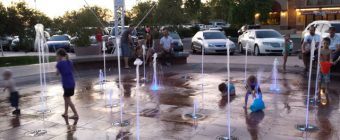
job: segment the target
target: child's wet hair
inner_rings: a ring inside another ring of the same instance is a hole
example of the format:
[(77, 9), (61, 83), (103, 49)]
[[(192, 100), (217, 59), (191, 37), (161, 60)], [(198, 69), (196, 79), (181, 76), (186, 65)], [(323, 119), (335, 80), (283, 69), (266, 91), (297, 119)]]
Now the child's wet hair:
[(65, 49), (61, 48), (57, 50), (56, 55), (58, 56), (65, 57), (68, 61), (68, 58), (69, 60), (68, 55)]
[(7, 69), (3, 72), (3, 77), (11, 77), (12, 75), (12, 74), (11, 70)]
[(329, 45), (331, 41), (329, 37), (325, 37), (324, 39), (323, 37), (323, 41), (328, 43)]
[(247, 80), (248, 82), (253, 83), (257, 82), (257, 78), (253, 75), (250, 75)]
[(227, 87), (225, 83), (222, 83), (218, 85), (218, 88), (220, 92), (224, 92), (227, 91)]

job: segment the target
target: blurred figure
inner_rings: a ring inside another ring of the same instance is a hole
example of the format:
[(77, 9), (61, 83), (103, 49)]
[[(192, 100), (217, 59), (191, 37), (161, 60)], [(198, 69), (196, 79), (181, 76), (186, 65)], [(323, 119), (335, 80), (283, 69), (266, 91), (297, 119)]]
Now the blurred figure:
[(102, 48), (103, 46), (102, 47), (103, 37), (102, 39), (103, 35), (102, 31), (100, 27), (98, 27), (97, 30), (95, 37), (98, 45), (98, 47)]
[(128, 61), (129, 63), (129, 59), (131, 56), (131, 50), (130, 48), (132, 47), (133, 41), (131, 36), (133, 31), (134, 31), (134, 26), (132, 25), (130, 25), (128, 29), (123, 32), (121, 38), (121, 40), (120, 44), (121, 42), (122, 55), (124, 59), (124, 67), (125, 69), (129, 69), (130, 67)]
[(15, 108), (15, 110), (11, 113), (14, 115), (20, 115), (21, 113), (19, 107), (19, 93), (16, 89), (15, 82), (12, 78), (12, 72), (9, 70), (5, 70), (5, 72), (3, 74), (3, 79), (5, 80), (3, 92), (4, 91), (5, 93), (6, 89), (9, 93), (9, 100), (11, 104), (11, 106)]

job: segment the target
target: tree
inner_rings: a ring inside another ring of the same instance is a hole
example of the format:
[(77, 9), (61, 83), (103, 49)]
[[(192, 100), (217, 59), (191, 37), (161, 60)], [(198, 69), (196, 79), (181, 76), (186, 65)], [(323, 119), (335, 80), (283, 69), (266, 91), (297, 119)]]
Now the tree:
[(7, 11), (3, 4), (0, 2), (0, 22), (1, 20), (0, 25), (0, 36), (6, 33), (5, 31), (8, 23), (7, 20), (8, 19), (7, 15)]
[(189, 18), (190, 16), (190, 19), (194, 20), (198, 20), (198, 19), (200, 15), (202, 5), (201, 0), (186, 0), (184, 4), (184, 8), (185, 8), (184, 10), (187, 14)]
[(95, 6), (92, 7), (82, 8), (78, 10), (70, 11), (66, 12), (63, 16), (56, 18), (52, 21), (54, 21), (53, 26), (54, 30), (60, 30), (63, 32), (71, 35), (75, 35), (80, 32), (86, 28), (94, 28), (98, 27), (107, 26), (108, 22), (107, 22), (111, 17), (110, 12), (111, 14), (110, 10), (103, 8)]
[(273, 0), (234, 0), (233, 4), (232, 2), (231, 5), (231, 11), (229, 15), (230, 18), (233, 24), (241, 25), (244, 24), (253, 24), (254, 22), (254, 16), (257, 12), (258, 13), (262, 16), (260, 16), (260, 21), (264, 21), (267, 20), (268, 16), (268, 14), (271, 10), (273, 2)]
[(183, 16), (184, 10), (181, 8), (182, 4), (182, 0), (159, 0), (158, 3), (158, 5), (156, 11), (157, 24), (162, 25), (176, 25), (185, 23), (186, 21), (185, 17)]
[(211, 11), (212, 15), (211, 13), (211, 18), (217, 20), (221, 20), (228, 21), (228, 14), (230, 11), (230, 7), (231, 3), (230, 5), (231, 0), (211, 0), (208, 4), (210, 5)]
[[(134, 6), (130, 12), (129, 13), (131, 14), (129, 14), (132, 20), (133, 25), (134, 24), (138, 24), (142, 19), (156, 3), (155, 3), (151, 1), (144, 1), (146, 2), (141, 2)], [(154, 20), (155, 12), (154, 8), (144, 20), (141, 24), (142, 25), (153, 25), (155, 24)]]

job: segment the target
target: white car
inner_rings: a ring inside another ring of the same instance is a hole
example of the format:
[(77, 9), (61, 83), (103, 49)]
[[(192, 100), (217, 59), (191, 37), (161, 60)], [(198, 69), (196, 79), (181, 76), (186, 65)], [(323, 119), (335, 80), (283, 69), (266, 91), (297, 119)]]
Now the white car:
[(202, 48), (205, 53), (205, 54), (210, 53), (227, 53), (227, 49), (226, 45), (228, 45), (230, 49), (230, 54), (234, 54), (236, 47), (234, 43), (225, 36), (223, 32), (212, 30), (206, 30), (204, 31), (200, 31), (196, 33), (192, 39), (191, 46), (193, 53), (196, 53), (197, 51), (202, 52)]
[(306, 34), (309, 34), (309, 29), (311, 26), (315, 26), (316, 28), (315, 33), (320, 35), (323, 38), (330, 36), (329, 35), (328, 29), (332, 26), (333, 28), (334, 26), (336, 30), (336, 34), (340, 35), (340, 20), (331, 21), (321, 20), (317, 20), (319, 21), (315, 21), (306, 26), (306, 27), (302, 33), (302, 40)]
[[(239, 47), (240, 52), (243, 52), (248, 48), (247, 50), (255, 55), (268, 54), (281, 54), (283, 50), (284, 46), (284, 39), (282, 35), (278, 32), (276, 30), (270, 29), (250, 29), (252, 30), (248, 30), (245, 32), (240, 36), (238, 41)], [(291, 45), (290, 52), (292, 51), (293, 45)]]

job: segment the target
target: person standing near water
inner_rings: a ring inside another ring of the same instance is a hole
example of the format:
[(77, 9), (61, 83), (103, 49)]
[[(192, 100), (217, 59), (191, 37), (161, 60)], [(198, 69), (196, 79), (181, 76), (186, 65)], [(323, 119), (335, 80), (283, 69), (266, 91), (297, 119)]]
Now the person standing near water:
[(283, 54), (283, 70), (285, 73), (286, 69), (286, 64), (290, 51), (292, 44), (291, 39), (290, 41), (290, 36), (291, 35), (288, 34), (284, 35), (285, 42), (284, 43), (282, 54)]
[(321, 40), (320, 37), (320, 35), (316, 34), (315, 33), (315, 27), (313, 26), (312, 25), (309, 29), (309, 34), (306, 34), (303, 40), (303, 42), (301, 48), (303, 62), (305, 67), (304, 72), (307, 72), (308, 70), (310, 58), (312, 45), (312, 42), (314, 39), (315, 43), (315, 48), (317, 49)]
[[(75, 107), (70, 97), (74, 95), (75, 86), (75, 82), (73, 74), (73, 69), (72, 62), (68, 59), (68, 55), (64, 49), (59, 49), (56, 54), (57, 58), (57, 66), (56, 64), (57, 71), (57, 75), (61, 74), (62, 85), (64, 92), (63, 99), (64, 97), (65, 106), (65, 110), (63, 114), (62, 113), (62, 117), (72, 119), (79, 119), (79, 116)], [(68, 108), (69, 106), (72, 110), (74, 114), (74, 116), (68, 117)]]
[(339, 58), (340, 54), (340, 36), (336, 34), (336, 28), (334, 27), (330, 27), (329, 30), (329, 38), (331, 42), (330, 43), (329, 49), (330, 49), (332, 53), (331, 52), (332, 57), (331, 55), (333, 61), (334, 61)]
[(131, 35), (134, 29), (134, 26), (132, 25), (130, 25), (129, 28), (122, 33), (121, 39), (120, 44), (121, 42), (122, 55), (124, 59), (124, 67), (125, 69), (129, 69), (130, 68), (129, 65), (129, 58), (131, 57), (131, 53), (130, 44), (131, 46), (133, 42), (132, 39)]
[(97, 32), (95, 36), (98, 46), (98, 47), (102, 48), (103, 37), (102, 39), (103, 34), (101, 29), (99, 26), (97, 29)]

